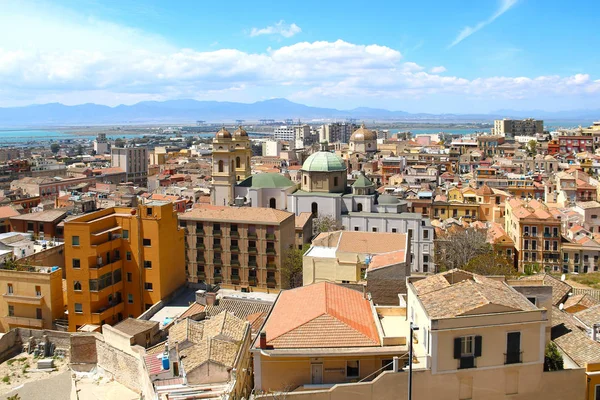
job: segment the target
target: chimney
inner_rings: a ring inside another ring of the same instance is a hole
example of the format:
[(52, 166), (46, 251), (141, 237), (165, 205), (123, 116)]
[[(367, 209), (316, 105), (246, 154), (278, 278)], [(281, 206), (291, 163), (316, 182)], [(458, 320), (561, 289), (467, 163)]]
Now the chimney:
[(259, 347), (262, 349), (266, 349), (267, 345), (267, 339), (265, 330), (260, 332)]
[(199, 290), (197, 291), (196, 292), (196, 303), (207, 306), (206, 305), (207, 301), (207, 292), (204, 290)]
[(216, 293), (212, 292), (208, 292), (207, 294), (206, 292), (206, 304), (207, 306), (211, 306), (215, 305), (216, 299)]

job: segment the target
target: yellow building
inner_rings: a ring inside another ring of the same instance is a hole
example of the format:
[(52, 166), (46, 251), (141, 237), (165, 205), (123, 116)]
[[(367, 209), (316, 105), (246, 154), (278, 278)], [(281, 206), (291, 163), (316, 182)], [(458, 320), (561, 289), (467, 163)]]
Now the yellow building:
[(0, 268), (0, 287), (3, 288), (2, 301), (0, 301), (0, 331), (5, 332), (17, 327), (37, 329), (53, 329), (54, 322), (58, 319), (62, 319), (64, 315), (63, 293), (62, 286), (62, 269), (58, 268), (26, 266), (19, 266), (15, 269)]
[(560, 264), (561, 244), (561, 221), (552, 215), (545, 204), (537, 200), (522, 200), (513, 198), (505, 202), (505, 232), (514, 243), (516, 254), (516, 260), (519, 271), (523, 272), (526, 266), (534, 266), (553, 271)]
[(166, 297), (185, 283), (184, 231), (178, 228), (177, 215), (171, 203), (154, 201), (135, 208), (111, 208), (84, 215), (66, 222), (64, 229), (69, 330), (73, 332), (85, 324), (98, 325), (113, 324), (129, 316), (135, 318), (155, 303)]

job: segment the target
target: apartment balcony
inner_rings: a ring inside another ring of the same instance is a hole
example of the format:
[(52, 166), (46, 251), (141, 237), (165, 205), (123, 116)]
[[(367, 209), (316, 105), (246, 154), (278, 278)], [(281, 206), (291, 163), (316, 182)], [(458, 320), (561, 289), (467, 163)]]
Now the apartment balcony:
[(275, 279), (273, 278), (267, 278), (267, 287), (270, 288), (276, 288), (277, 284)]
[(196, 231), (195, 232), (197, 236), (204, 236), (204, 230), (202, 229), (196, 229)]
[(213, 265), (222, 265), (223, 263), (222, 259), (214, 259), (213, 261)]
[(232, 275), (231, 278), (231, 283), (235, 285), (239, 284), (240, 282), (240, 276), (238, 275)]
[(272, 254), (272, 255), (276, 254), (276, 249), (274, 248), (267, 248), (266, 251), (267, 254)]
[(277, 269), (277, 265), (274, 263), (267, 263), (266, 267), (268, 271), (269, 270), (275, 270)]
[(217, 237), (221, 237), (222, 235), (222, 231), (220, 230), (213, 230), (212, 232), (213, 236)]
[(197, 279), (200, 281), (205, 281), (206, 277), (206, 276), (205, 272), (197, 272)]
[(230, 249), (231, 252), (239, 252), (240, 250), (239, 246), (231, 246)]
[(552, 234), (548, 232), (544, 232), (543, 237), (546, 238), (550, 238), (554, 236)]
[(237, 260), (231, 260), (230, 263), (231, 266), (239, 267), (240, 265), (240, 261), (239, 259)]
[(122, 240), (120, 237), (116, 237), (101, 243), (93, 244), (91, 246), (92, 249), (94, 249), (96, 254), (104, 254), (111, 251), (111, 250), (120, 248), (122, 245)]
[(89, 273), (89, 279), (97, 279), (101, 276), (115, 270), (122, 268), (123, 264), (122, 259), (118, 259), (108, 264), (100, 265), (95, 264), (95, 265), (90, 266)]
[(39, 328), (43, 328), (43, 320), (34, 318), (23, 317), (11, 316), (5, 315), (3, 321), (11, 327), (15, 327), (19, 326), (20, 327)]
[(523, 352), (512, 352), (508, 353), (504, 353), (505, 359), (505, 364), (515, 364), (522, 363), (522, 356)]
[(266, 239), (272, 241), (276, 240), (276, 237), (274, 233), (267, 233), (266, 235)]
[(259, 238), (258, 237), (257, 233), (255, 232), (248, 232), (248, 238), (255, 239)]
[(41, 306), (43, 302), (43, 296), (29, 296), (19, 295), (6, 293), (2, 296), (6, 302), (10, 304), (15, 304), (28, 305)]
[(255, 277), (249, 277), (248, 280), (249, 286), (255, 286), (253, 287), (257, 286), (257, 278)]
[(213, 244), (213, 250), (216, 251), (222, 251), (223, 249), (222, 245), (218, 244)]
[(248, 253), (252, 254), (256, 254), (257, 252), (257, 247), (248, 247)]
[(215, 275), (213, 278), (213, 282), (214, 284), (218, 284), (222, 283), (223, 280), (222, 275)]
[(124, 304), (121, 300), (120, 302), (114, 302), (106, 308), (102, 308), (96, 311), (91, 313), (91, 322), (94, 324), (101, 325), (102, 321), (106, 320), (113, 316), (116, 316), (124, 311)]
[(104, 288), (98, 291), (94, 291), (90, 290), (90, 300), (93, 302), (97, 302), (103, 300), (107, 298), (109, 294), (112, 294), (123, 290), (123, 282), (122, 280), (118, 282)]
[(258, 265), (256, 260), (252, 261), (252, 260), (248, 262), (248, 266), (251, 267), (256, 268)]
[(240, 236), (239, 231), (230, 231), (230, 237), (238, 238)]

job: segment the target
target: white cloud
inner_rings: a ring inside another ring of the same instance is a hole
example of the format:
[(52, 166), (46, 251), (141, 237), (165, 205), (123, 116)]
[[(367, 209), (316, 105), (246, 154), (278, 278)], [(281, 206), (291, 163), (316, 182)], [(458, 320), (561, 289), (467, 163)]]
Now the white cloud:
[(262, 28), (252, 28), (250, 35), (252, 37), (263, 35), (279, 35), (284, 37), (289, 38), (301, 32), (302, 31), (300, 27), (294, 23), (290, 24), (286, 24), (284, 20), (281, 20), (273, 25)]
[(450, 48), (456, 45), (465, 39), (483, 28), (494, 21), (506, 12), (516, 4), (518, 0), (501, 0), (500, 8), (495, 12), (492, 16), (485, 20), (478, 23), (474, 27), (468, 26), (464, 27), (459, 33), (455, 40), (447, 47)]
[(446, 68), (443, 66), (435, 66), (437, 67), (433, 67), (430, 69), (430, 73), (435, 74), (440, 74), (446, 71)]
[[(91, 24), (85, 16), (76, 15), (66, 18), (55, 10), (45, 10), (42, 16), (36, 8), (26, 8), (0, 15), (0, 106), (7, 106), (60, 101), (70, 104), (94, 102), (112, 105), (148, 100), (191, 98), (212, 100), (253, 101), (270, 97), (286, 97), (311, 103), (322, 102), (339, 107), (351, 101), (358, 105), (387, 104), (391, 101), (436, 100), (449, 95), (460, 101), (447, 102), (444, 106), (464, 105), (463, 99), (477, 99), (474, 104), (503, 100), (508, 105), (519, 99), (556, 99), (566, 105), (568, 95), (600, 99), (600, 81), (587, 74), (564, 76), (466, 78), (446, 75), (443, 66), (425, 67), (405, 59), (398, 50), (383, 45), (350, 43), (342, 40), (305, 42), (253, 52), (230, 48), (201, 51), (177, 48), (161, 37), (98, 20)], [(39, 21), (39, 25), (10, 24), (13, 19), (22, 21), (27, 17)], [(7, 23), (13, 35), (6, 37)], [(34, 35), (44, 36), (36, 42)], [(23, 43), (13, 39), (24, 37)]]

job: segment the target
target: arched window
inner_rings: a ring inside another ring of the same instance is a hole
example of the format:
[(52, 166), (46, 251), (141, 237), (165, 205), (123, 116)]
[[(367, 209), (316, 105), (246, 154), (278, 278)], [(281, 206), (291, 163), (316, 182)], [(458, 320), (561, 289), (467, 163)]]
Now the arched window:
[(241, 166), (241, 162), (240, 157), (236, 157), (236, 168), (240, 168)]
[(74, 281), (74, 290), (77, 291), (81, 291), (82, 289), (82, 287), (80, 281)]
[(317, 217), (318, 213), (318, 204), (315, 202), (314, 201), (311, 205), (311, 211), (313, 215), (313, 216)]
[(275, 198), (271, 198), (269, 201), (269, 207), (275, 209), (276, 207), (276, 200)]
[(358, 203), (357, 206), (357, 212), (361, 212), (363, 211), (363, 207), (362, 203)]
[(223, 160), (219, 160), (218, 163), (218, 172), (224, 172), (224, 164)]

